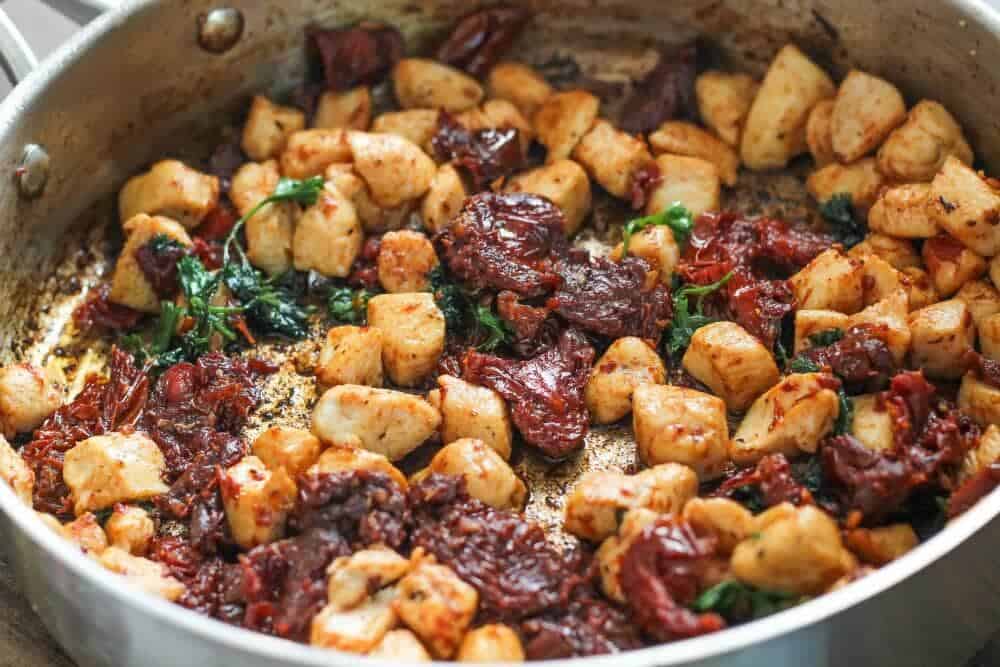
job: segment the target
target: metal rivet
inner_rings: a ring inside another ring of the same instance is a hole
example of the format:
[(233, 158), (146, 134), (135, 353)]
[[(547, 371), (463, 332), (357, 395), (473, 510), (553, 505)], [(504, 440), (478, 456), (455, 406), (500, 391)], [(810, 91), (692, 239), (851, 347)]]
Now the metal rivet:
[(242, 35), (244, 28), (244, 18), (241, 10), (230, 8), (218, 8), (198, 15), (198, 43), (206, 51), (218, 54), (227, 51), (237, 43)]
[(40, 196), (44, 190), (50, 173), (50, 158), (46, 150), (37, 144), (29, 144), (24, 147), (20, 161), (15, 173), (16, 183), (20, 193), (23, 197), (31, 199)]

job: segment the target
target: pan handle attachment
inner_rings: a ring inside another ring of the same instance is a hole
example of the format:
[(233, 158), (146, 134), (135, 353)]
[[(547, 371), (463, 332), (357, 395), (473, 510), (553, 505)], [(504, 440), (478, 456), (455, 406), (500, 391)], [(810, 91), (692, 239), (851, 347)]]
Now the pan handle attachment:
[[(0, 7), (0, 65), (7, 77), (13, 84), (17, 84), (27, 76), (38, 64), (37, 57), (19, 29), (4, 10)], [(120, 0), (43, 0), (46, 4), (75, 22), (82, 24), (86, 24), (104, 12), (112, 10), (120, 4)]]

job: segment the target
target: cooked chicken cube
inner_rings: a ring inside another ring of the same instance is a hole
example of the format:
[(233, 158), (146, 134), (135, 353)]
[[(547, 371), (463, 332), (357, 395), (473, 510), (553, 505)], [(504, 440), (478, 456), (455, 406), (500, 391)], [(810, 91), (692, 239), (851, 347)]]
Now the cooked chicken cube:
[(1000, 389), (977, 377), (972, 373), (966, 373), (963, 377), (957, 399), (958, 408), (971, 417), (982, 426), (986, 427), (992, 424), (1000, 425)]
[(299, 109), (277, 105), (260, 95), (254, 97), (243, 132), (241, 145), (244, 152), (253, 160), (258, 162), (276, 158), (281, 154), (290, 135), (305, 128), (306, 122), (305, 114)]
[[(290, 202), (266, 204), (245, 222), (245, 228), (248, 260), (256, 267), (271, 275), (283, 273), (292, 267), (292, 247), (295, 222), (299, 214), (298, 204)], [(247, 215), (263, 200), (272, 195), (280, 179), (277, 162), (269, 161), (262, 164), (246, 163), (233, 175), (230, 196), (241, 216)]]
[(922, 248), (922, 257), (936, 289), (941, 297), (947, 298), (953, 295), (967, 282), (978, 279), (986, 273), (988, 265), (985, 259), (950, 236), (942, 234), (925, 241)]
[(450, 164), (445, 164), (438, 168), (421, 205), (421, 214), (424, 225), (430, 233), (436, 233), (448, 227), (463, 205), (467, 196), (467, 191), (460, 175), (454, 166)]
[(439, 263), (434, 247), (429, 239), (422, 233), (409, 230), (387, 232), (382, 238), (377, 259), (377, 267), (379, 282), (386, 291), (392, 293), (410, 293), (428, 290), (430, 286), (428, 275)]
[(398, 629), (387, 632), (380, 642), (368, 653), (369, 657), (395, 664), (403, 664), (431, 662), (432, 658), (415, 634), (405, 629)]
[(398, 460), (425, 442), (437, 429), (441, 418), (437, 410), (421, 398), (401, 392), (355, 385), (341, 385), (327, 390), (318, 401), (312, 414), (312, 431), (323, 442), (333, 446), (358, 447), (386, 456), (391, 461)]
[(844, 163), (851, 163), (875, 150), (895, 128), (902, 124), (906, 118), (906, 106), (902, 95), (894, 85), (880, 78), (858, 70), (851, 70), (840, 85), (831, 119), (831, 129), (832, 145), (838, 160)]
[(531, 67), (523, 64), (510, 62), (501, 62), (490, 70), (487, 81), (487, 89), (491, 97), (511, 101), (525, 117), (532, 118), (534, 114), (553, 93), (553, 89), (543, 77)]
[(567, 531), (586, 540), (598, 542), (612, 535), (617, 531), (623, 511), (636, 508), (645, 508), (660, 513), (679, 513), (687, 502), (698, 494), (698, 478), (695, 472), (686, 466), (674, 463), (664, 463), (630, 476), (616, 472), (593, 471), (583, 474), (566, 500), (564, 526)]
[(619, 421), (633, 410), (633, 392), (643, 384), (664, 384), (666, 380), (666, 370), (662, 360), (650, 344), (637, 337), (624, 337), (614, 341), (593, 367), (585, 391), (585, 401), (593, 422), (601, 425)]
[(598, 120), (580, 140), (573, 151), (572, 156), (591, 176), (597, 183), (614, 196), (627, 199), (630, 195), (634, 173), (640, 168), (652, 162), (652, 157), (644, 141), (640, 138), (619, 130), (606, 120)]
[(112, 545), (137, 556), (145, 556), (156, 533), (154, 521), (146, 510), (140, 507), (119, 504), (115, 506), (114, 511), (105, 524), (105, 528), (108, 539)]
[(723, 321), (710, 324), (697, 330), (692, 337), (690, 345), (682, 360), (684, 369), (723, 399), (730, 410), (739, 411), (746, 409), (759, 395), (778, 381), (780, 374), (771, 353), (760, 341), (734, 322)]
[(621, 561), (625, 554), (645, 527), (655, 522), (661, 516), (657, 512), (643, 508), (637, 508), (626, 511), (621, 521), (617, 534), (606, 538), (601, 544), (595, 555), (600, 569), (602, 590), (609, 598), (623, 604), (627, 601), (620, 584)]
[(676, 202), (680, 202), (696, 217), (707, 211), (716, 211), (720, 209), (720, 180), (715, 167), (709, 162), (700, 158), (672, 155), (661, 155), (654, 161), (660, 173), (660, 181), (650, 193), (645, 210), (646, 215), (656, 214), (668, 208)]
[(838, 248), (832, 248), (820, 254), (790, 279), (792, 289), (796, 297), (798, 307), (804, 309), (833, 310), (849, 314), (859, 311), (864, 306), (863, 279), (863, 263), (847, 255)]
[(411, 561), (388, 548), (379, 545), (355, 552), (349, 556), (338, 557), (327, 567), (328, 605), (339, 611), (345, 611), (358, 606), (365, 602), (373, 590), (377, 591), (396, 582), (411, 570)]
[(437, 132), (440, 113), (439, 109), (408, 109), (403, 111), (383, 113), (374, 119), (370, 132), (395, 135), (406, 139), (418, 146), (429, 155), (435, 155), (431, 141)]
[(162, 480), (166, 465), (162, 452), (156, 444), (142, 433), (125, 434), (113, 432), (103, 435), (90, 437), (79, 442), (65, 454), (63, 469), (63, 479), (70, 489), (76, 514), (109, 507), (119, 502), (148, 500), (167, 491), (168, 487)]
[(418, 203), (415, 199), (404, 202), (398, 206), (389, 208), (384, 207), (375, 202), (370, 189), (363, 179), (355, 172), (353, 164), (336, 163), (329, 166), (325, 172), (328, 188), (333, 188), (348, 198), (354, 206), (364, 232), (376, 234), (401, 228), (409, 223)]
[(0, 478), (5, 481), (20, 500), (30, 507), (33, 505), (34, 473), (24, 460), (1, 433), (0, 436)]
[(245, 550), (280, 539), (284, 533), (287, 515), (294, 505), (297, 489), (295, 483), (284, 468), (269, 470), (261, 459), (255, 456), (247, 456), (225, 471), (220, 484), (220, 488), (228, 523), (234, 542)]
[(875, 528), (855, 528), (847, 531), (845, 535), (846, 546), (863, 562), (877, 566), (881, 566), (893, 561), (904, 555), (916, 547), (919, 543), (919, 539), (911, 526), (905, 523), (899, 523)]
[(953, 297), (965, 303), (969, 310), (977, 326), (994, 314), (1000, 313), (1000, 293), (988, 282), (984, 280), (976, 280), (965, 283), (962, 287)]
[(963, 357), (973, 348), (976, 338), (976, 332), (971, 313), (965, 303), (957, 299), (952, 299), (928, 306), (909, 315), (909, 324), (912, 336), (912, 361), (914, 366), (922, 369), (930, 378), (947, 379), (959, 379), (964, 371)]
[(355, 653), (366, 653), (378, 646), (388, 632), (398, 625), (398, 616), (394, 608), (397, 597), (395, 588), (386, 588), (371, 595), (364, 603), (345, 611), (340, 610), (334, 605), (326, 605), (312, 620), (309, 642), (313, 646)]
[(812, 347), (811, 336), (826, 331), (837, 329), (842, 331), (847, 330), (848, 316), (837, 311), (827, 310), (801, 309), (795, 313), (794, 353), (797, 354)]
[(964, 481), (1000, 461), (1000, 428), (991, 423), (981, 435), (976, 446), (965, 455), (960, 471), (960, 481)]
[(356, 210), (352, 202), (335, 188), (325, 188), (320, 192), (317, 202), (303, 213), (295, 228), (292, 246), (294, 268), (299, 271), (314, 271), (326, 277), (347, 277), (363, 246), (364, 236)]
[(743, 162), (748, 168), (756, 170), (785, 167), (789, 160), (807, 149), (805, 130), (809, 114), (815, 104), (834, 95), (835, 87), (829, 76), (793, 45), (789, 44), (782, 48), (772, 62), (750, 109), (742, 135), (741, 154)]
[(511, 192), (524, 192), (539, 195), (554, 203), (563, 212), (566, 235), (571, 236), (578, 230), (591, 209), (592, 199), (590, 180), (585, 170), (577, 163), (568, 159), (560, 159), (538, 168), (519, 174), (511, 179), (505, 189)]
[(314, 128), (329, 129), (341, 128), (364, 131), (368, 129), (371, 122), (372, 99), (368, 86), (359, 86), (343, 92), (333, 91), (326, 91), (319, 98), (312, 123)]
[(467, 633), (462, 642), (456, 656), (457, 662), (474, 663), (516, 663), (525, 661), (525, 654), (518, 634), (508, 626), (500, 624), (483, 625)]
[[(632, 235), (629, 242), (628, 254), (646, 260), (652, 267), (658, 271), (660, 282), (670, 285), (675, 271), (680, 259), (680, 251), (673, 231), (667, 225), (651, 225)], [(619, 243), (608, 256), (615, 261), (621, 261), (624, 255), (624, 243)]]
[(912, 241), (891, 237), (880, 233), (872, 232), (860, 243), (854, 246), (848, 253), (850, 257), (861, 257), (865, 255), (875, 255), (883, 259), (899, 271), (909, 268), (921, 268), (923, 263)]
[(633, 428), (640, 457), (648, 466), (671, 462), (683, 464), (692, 468), (702, 480), (711, 479), (720, 475), (728, 461), (728, 430), (725, 402), (720, 398), (698, 391), (682, 387), (648, 384), (641, 384), (635, 388), (633, 396)]
[(892, 237), (918, 239), (934, 237), (939, 231), (938, 225), (930, 216), (927, 204), (931, 185), (924, 183), (915, 183), (891, 187), (883, 192), (869, 211), (868, 218), (869, 227), (872, 231), (882, 233)]
[(475, 589), (460, 579), (450, 568), (423, 560), (399, 582), (399, 597), (395, 604), (395, 608), (400, 618), (424, 643), (436, 658), (448, 659), (454, 656), (477, 610), (479, 596)]
[(280, 158), (281, 172), (287, 178), (304, 179), (321, 175), (332, 164), (348, 162), (352, 160), (351, 148), (348, 142), (348, 132), (343, 129), (313, 129), (296, 132), (290, 136)]
[(990, 359), (996, 360), (1000, 360), (1000, 313), (989, 317), (979, 323), (977, 327), (979, 336), (979, 344), (982, 354)]
[(705, 124), (730, 146), (738, 147), (745, 120), (758, 90), (759, 85), (750, 75), (739, 73), (732, 73), (710, 70), (698, 76), (695, 83), (695, 92), (700, 115)]
[(158, 313), (160, 309), (160, 300), (139, 264), (135, 252), (157, 237), (162, 236), (186, 246), (192, 246), (192, 240), (182, 226), (175, 221), (162, 217), (151, 217), (145, 214), (138, 214), (125, 223), (126, 241), (115, 267), (111, 280), (109, 301), (148, 313)]
[(273, 426), (257, 436), (252, 445), (252, 453), (271, 471), (285, 470), (289, 477), (294, 479), (315, 463), (320, 456), (321, 446), (318, 438), (308, 431), (304, 429), (280, 426)]
[(886, 344), (897, 364), (902, 364), (911, 344), (911, 333), (907, 318), (909, 311), (906, 292), (901, 289), (850, 317), (848, 321), (848, 328), (865, 325), (869, 325), (872, 333)]
[(891, 448), (894, 444), (893, 418), (883, 399), (877, 395), (860, 395), (852, 398), (853, 410), (852, 435), (868, 448), (875, 451), (881, 451)]
[(382, 331), (383, 365), (390, 379), (397, 385), (406, 387), (419, 385), (434, 369), (444, 349), (445, 337), (445, 320), (431, 293), (380, 294), (368, 302), (368, 324)]
[(450, 112), (459, 112), (479, 105), (484, 96), (483, 88), (476, 80), (457, 69), (432, 60), (420, 58), (406, 58), (399, 61), (393, 69), (392, 78), (396, 98), (403, 109), (424, 108), (440, 109)]
[(833, 151), (831, 127), (831, 120), (835, 103), (835, 99), (828, 99), (820, 102), (815, 105), (809, 115), (806, 126), (806, 141), (810, 152), (817, 167), (823, 167), (836, 161), (836, 156)]
[(435, 162), (413, 142), (396, 135), (350, 132), (348, 136), (356, 170), (369, 187), (374, 201), (381, 207), (393, 208), (420, 197), (426, 193), (437, 170)]
[(339, 326), (330, 329), (322, 346), (315, 372), (317, 378), (320, 383), (327, 386), (350, 384), (380, 387), (383, 383), (382, 346), (383, 336), (381, 330), (371, 327)]
[(830, 388), (830, 377), (820, 373), (790, 374), (757, 399), (747, 412), (736, 432), (730, 445), (730, 457), (739, 464), (752, 464), (769, 454), (779, 453), (789, 456), (796, 455), (800, 452), (814, 453), (820, 441), (830, 430), (839, 414), (838, 394)]
[(534, 128), (528, 120), (513, 103), (502, 99), (493, 99), (486, 102), (480, 107), (471, 109), (456, 116), (460, 124), (473, 131), (485, 129), (517, 129), (522, 154), (526, 154), (534, 139)]
[(491, 389), (475, 385), (448, 375), (441, 375), (437, 381), (438, 388), (428, 393), (428, 402), (441, 412), (441, 441), (448, 443), (464, 438), (478, 439), (487, 444), (506, 461), (511, 455), (512, 427), (507, 407), (501, 396)]
[(469, 495), (499, 509), (508, 509), (519, 510), (523, 507), (527, 494), (527, 490), (524, 484), (507, 463), (495, 450), (480, 440), (469, 438), (462, 438), (443, 447), (433, 458), (423, 474), (436, 473), (446, 475), (460, 476), (464, 478)]
[(153, 216), (161, 216), (172, 219), (189, 229), (196, 228), (218, 204), (220, 188), (219, 179), (215, 176), (202, 173), (176, 160), (165, 160), (157, 163), (148, 171), (129, 180), (119, 193), (119, 218), (123, 224), (141, 213)]
[(60, 533), (68, 540), (79, 546), (83, 552), (96, 556), (108, 548), (108, 537), (93, 513), (88, 512), (79, 516), (74, 520), (60, 527)]
[(931, 183), (927, 200), (930, 217), (946, 231), (979, 255), (990, 257), (1000, 252), (1000, 192), (989, 182), (971, 168), (955, 157), (949, 157)]
[(699, 534), (711, 535), (717, 539), (719, 553), (730, 554), (740, 542), (750, 536), (753, 531), (754, 518), (752, 513), (737, 502), (724, 498), (711, 498), (693, 498), (684, 507), (682, 516), (695, 530)]
[(966, 164), (973, 164), (973, 153), (957, 122), (945, 108), (936, 102), (922, 100), (911, 109), (904, 123), (890, 134), (879, 150), (877, 157), (880, 171), (890, 180), (898, 182), (928, 182), (932, 180), (948, 157), (953, 157)]
[(317, 462), (309, 469), (308, 473), (332, 473), (364, 470), (369, 472), (385, 474), (403, 490), (407, 489), (408, 485), (406, 477), (383, 455), (363, 449), (351, 447), (335, 445), (326, 449), (320, 456)]
[(797, 595), (814, 595), (821, 592), (856, 566), (855, 560), (843, 545), (838, 527), (835, 521), (823, 511), (812, 506), (795, 508), (785, 504), (774, 507), (755, 518), (755, 532), (736, 547), (731, 562), (733, 573), (738, 579), (761, 589)]
[(600, 99), (585, 90), (572, 90), (552, 94), (534, 114), (532, 120), (538, 139), (547, 149), (547, 162), (551, 163), (561, 159), (569, 158), (584, 135), (589, 132), (597, 120), (600, 103)]
[(940, 296), (929, 273), (922, 269), (913, 267), (909, 267), (901, 270), (903, 274), (903, 287), (908, 297), (910, 311), (930, 305), (940, 300)]
[(19, 433), (29, 433), (37, 427), (62, 404), (63, 398), (62, 391), (43, 370), (25, 363), (0, 367), (0, 434), (10, 439)]
[(811, 195), (819, 202), (825, 202), (835, 195), (843, 193), (850, 195), (853, 205), (863, 214), (873, 206), (884, 183), (882, 175), (878, 172), (873, 158), (865, 158), (851, 164), (830, 163), (814, 172), (807, 178), (807, 187)]
[(863, 264), (862, 269), (863, 305), (869, 306), (898, 291), (905, 289), (905, 278), (903, 274), (881, 258), (875, 255), (859, 257)]
[(132, 555), (120, 548), (111, 546), (101, 552), (97, 559), (102, 566), (113, 572), (124, 576), (127, 582), (147, 593), (161, 597), (174, 602), (183, 595), (186, 589), (183, 583), (171, 576), (168, 569), (164, 564), (138, 556)]
[(730, 187), (736, 184), (739, 161), (739, 156), (731, 147), (708, 132), (691, 123), (680, 121), (666, 121), (657, 130), (649, 135), (649, 142), (654, 155), (669, 154), (701, 158), (713, 164), (723, 183)]

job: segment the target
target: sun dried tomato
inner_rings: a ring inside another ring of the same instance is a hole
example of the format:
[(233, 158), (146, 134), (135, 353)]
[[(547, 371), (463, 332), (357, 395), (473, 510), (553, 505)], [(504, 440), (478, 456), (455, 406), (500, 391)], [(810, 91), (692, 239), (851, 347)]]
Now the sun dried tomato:
[(213, 208), (194, 232), (195, 237), (208, 241), (222, 241), (226, 239), (239, 217), (232, 204), (223, 199), (215, 208)]
[(694, 89), (698, 51), (694, 44), (689, 44), (670, 52), (661, 52), (658, 64), (640, 81), (636, 83), (632, 96), (627, 100), (621, 122), (621, 128), (630, 133), (648, 133), (654, 131), (665, 121), (677, 118), (695, 119), (698, 115)]
[(871, 392), (884, 388), (896, 371), (896, 365), (892, 354), (885, 342), (878, 326), (868, 324), (849, 328), (841, 339), (827, 346), (815, 347), (805, 351), (801, 356), (812, 361), (821, 367), (829, 367), (832, 373), (844, 382), (846, 390), (850, 393)]
[(232, 177), (240, 167), (248, 161), (241, 148), (241, 135), (233, 131), (230, 136), (217, 144), (209, 159), (208, 172), (219, 178), (220, 194), (226, 194), (230, 191)]
[(154, 239), (135, 250), (134, 257), (145, 278), (159, 298), (168, 300), (173, 298), (177, 293), (179, 286), (177, 277), (178, 273), (177, 264), (180, 259), (188, 255), (189, 251), (186, 247), (178, 243), (160, 243), (160, 239)]
[(436, 240), (451, 274), (477, 288), (508, 290), (525, 297), (546, 295), (561, 284), (561, 279), (554, 264), (568, 249), (562, 212), (549, 201), (536, 195), (516, 193), (500, 194), (482, 193), (467, 199), (452, 225), (437, 235)]
[(464, 376), (467, 381), (489, 387), (501, 394), (511, 407), (512, 420), (527, 444), (534, 446), (553, 459), (562, 458), (581, 448), (589, 428), (589, 417), (584, 401), (583, 394), (595, 353), (581, 333), (568, 329), (561, 335), (557, 344), (526, 360), (513, 360), (471, 351), (464, 358)]
[(485, 76), (489, 69), (501, 59), (530, 19), (532, 14), (526, 9), (521, 7), (500, 6), (479, 10), (465, 16), (457, 23), (450, 36), (438, 49), (435, 59), (463, 70), (477, 77)]
[(73, 322), (82, 330), (101, 328), (113, 331), (127, 330), (136, 327), (143, 317), (143, 313), (123, 305), (114, 303), (109, 300), (110, 290), (110, 285), (105, 283), (91, 290), (86, 300), (73, 311)]
[(990, 359), (972, 350), (966, 352), (963, 360), (963, 364), (982, 381), (994, 387), (1000, 388), (1000, 361)]
[(518, 295), (509, 291), (503, 291), (498, 294), (496, 301), (498, 314), (513, 330), (516, 341), (531, 341), (536, 339), (540, 334), (542, 327), (550, 314), (550, 309), (545, 307), (527, 305), (520, 302)]
[(343, 91), (358, 85), (375, 83), (385, 76), (402, 57), (404, 49), (404, 41), (400, 32), (394, 28), (382, 25), (363, 23), (350, 28), (334, 29), (306, 28), (307, 47), (310, 53), (320, 61), (327, 87), (331, 90)]
[(556, 267), (562, 279), (562, 285), (548, 301), (546, 305), (568, 321), (584, 330), (613, 338), (633, 335), (656, 342), (672, 317), (672, 302), (670, 290), (658, 281), (649, 287), (650, 265), (640, 257), (628, 256), (617, 263), (602, 257), (591, 257), (586, 251), (573, 250)]
[(580, 595), (568, 604), (565, 610), (553, 611), (545, 615), (523, 621), (519, 627), (524, 639), (525, 656), (529, 660), (542, 660), (610, 654), (642, 647), (642, 643), (637, 631), (627, 612), (602, 599), (595, 593)]
[(468, 175), (476, 192), (485, 189), (496, 179), (506, 176), (524, 167), (526, 157), (522, 149), (519, 130), (515, 128), (483, 128), (471, 131), (446, 112), (441, 111), (438, 116), (437, 130), (432, 139), (433, 150), (441, 162), (451, 162)]
[(690, 525), (672, 516), (664, 516), (643, 530), (626, 552), (621, 561), (620, 582), (636, 623), (650, 637), (663, 642), (715, 632), (727, 626), (724, 619), (716, 613), (696, 613), (687, 608), (695, 599), (700, 591), (706, 570), (711, 567), (716, 545), (715, 538), (698, 536)]
[(648, 162), (631, 173), (629, 189), (630, 193), (629, 199), (633, 210), (639, 210), (645, 208), (651, 194), (662, 181), (662, 174), (656, 162)]
[(785, 502), (800, 505), (812, 503), (812, 493), (794, 477), (791, 465), (783, 454), (769, 454), (760, 460), (754, 468), (748, 468), (737, 472), (725, 480), (712, 495), (742, 500), (749, 490), (755, 491), (754, 498), (759, 500), (761, 507), (752, 509), (761, 510)]

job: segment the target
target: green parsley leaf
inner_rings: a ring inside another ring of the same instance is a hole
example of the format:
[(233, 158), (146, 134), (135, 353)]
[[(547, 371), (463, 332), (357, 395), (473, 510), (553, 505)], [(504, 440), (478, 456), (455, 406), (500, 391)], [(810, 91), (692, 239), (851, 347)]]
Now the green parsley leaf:
[(847, 248), (851, 248), (864, 240), (867, 233), (867, 225), (857, 217), (852, 200), (852, 196), (848, 193), (837, 193), (820, 205), (819, 209), (820, 213), (829, 226), (835, 239)]
[(324, 186), (324, 180), (322, 176), (315, 176), (304, 180), (281, 178), (272, 194), (262, 200), (236, 222), (225, 240), (223, 248), (223, 264), (229, 264), (230, 247), (235, 246), (246, 264), (246, 258), (243, 250), (236, 241), (238, 233), (245, 223), (264, 207), (269, 204), (289, 201), (299, 203), (305, 206), (315, 205)]
[[(734, 275), (730, 272), (718, 281), (707, 286), (689, 285), (681, 287), (674, 292), (673, 299), (673, 306), (674, 316), (666, 342), (667, 351), (671, 357), (676, 358), (689, 346), (691, 337), (696, 330), (716, 320), (703, 314), (703, 301), (705, 297), (723, 287), (729, 280)], [(692, 313), (689, 301), (690, 297), (697, 297), (696, 305)]]
[(794, 373), (812, 373), (819, 372), (823, 369), (810, 359), (800, 356), (796, 356), (788, 365), (788, 370)]
[(735, 580), (726, 580), (704, 591), (691, 605), (694, 610), (700, 612), (716, 612), (731, 622), (738, 622), (762, 618), (797, 605), (807, 599), (797, 596), (781, 592), (764, 591)]
[(454, 335), (463, 336), (474, 342), (477, 348), (482, 351), (491, 352), (513, 340), (513, 333), (508, 324), (504, 321), (488, 307), (479, 303), (458, 285), (450, 282), (444, 268), (439, 265), (427, 274), (437, 306), (445, 318), (447, 330)]
[(296, 339), (305, 337), (308, 333), (308, 320), (311, 310), (299, 304), (291, 290), (283, 284), (282, 276), (267, 278), (247, 263), (228, 263), (223, 267), (221, 274), (228, 288), (242, 302), (242, 308), (248, 323), (252, 328), (265, 334), (274, 334)]
[(674, 202), (670, 207), (656, 214), (631, 220), (624, 225), (623, 232), (622, 253), (623, 257), (627, 255), (631, 238), (635, 234), (649, 226), (667, 226), (671, 229), (678, 244), (682, 246), (686, 243), (690, 236), (694, 225), (694, 219), (690, 211), (679, 202)]
[(327, 302), (328, 315), (335, 321), (350, 324), (359, 324), (365, 322), (367, 314), (367, 304), (373, 295), (365, 289), (353, 290), (348, 287), (334, 287), (329, 292)]
[(854, 405), (852, 399), (848, 397), (842, 385), (838, 391), (839, 411), (838, 416), (833, 427), (833, 431), (835, 435), (849, 434), (852, 430), (854, 414)]
[(844, 331), (838, 328), (834, 328), (813, 333), (808, 337), (813, 346), (818, 347), (827, 347), (842, 339), (844, 335)]
[(179, 241), (164, 234), (157, 234), (147, 244), (151, 251), (155, 254), (161, 254), (168, 250), (187, 250)]
[(513, 333), (508, 325), (487, 307), (477, 304), (473, 310), (476, 332), (474, 338), (479, 339), (485, 337), (485, 339), (477, 345), (477, 349), (487, 352), (492, 352), (502, 345), (510, 342), (513, 338)]

